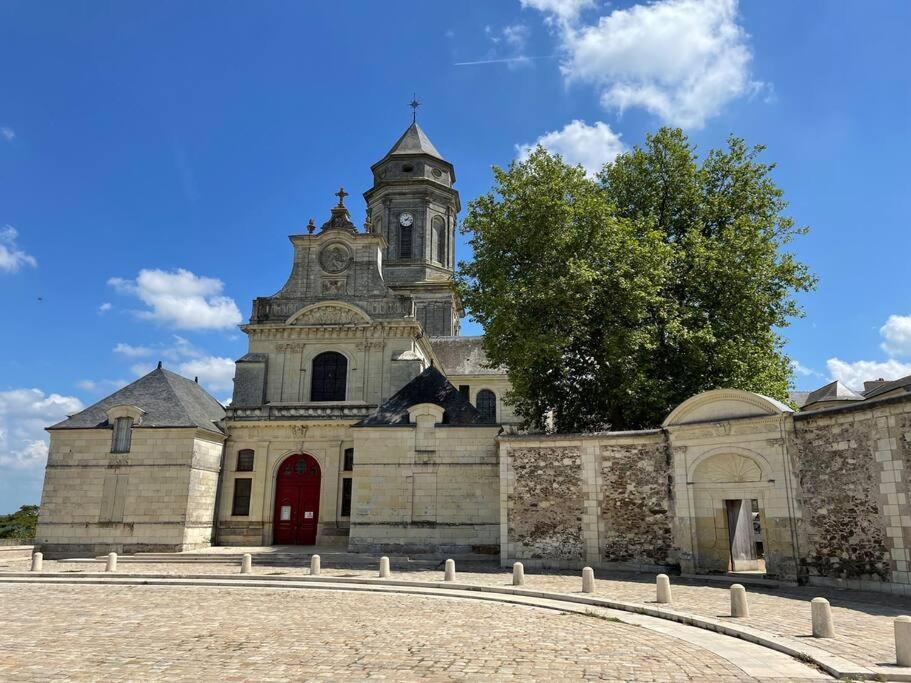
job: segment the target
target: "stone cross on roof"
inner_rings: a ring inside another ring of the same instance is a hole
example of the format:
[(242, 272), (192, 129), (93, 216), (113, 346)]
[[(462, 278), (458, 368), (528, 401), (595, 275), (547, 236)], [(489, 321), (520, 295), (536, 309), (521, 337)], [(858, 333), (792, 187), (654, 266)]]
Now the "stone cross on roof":
[(340, 187), (339, 191), (334, 195), (339, 197), (338, 207), (344, 207), (344, 198), (350, 194), (345, 192), (343, 187)]
[(416, 98), (414, 93), (412, 100), (408, 106), (412, 108), (413, 112), (413, 123), (416, 122), (416, 113), (417, 109), (421, 104)]

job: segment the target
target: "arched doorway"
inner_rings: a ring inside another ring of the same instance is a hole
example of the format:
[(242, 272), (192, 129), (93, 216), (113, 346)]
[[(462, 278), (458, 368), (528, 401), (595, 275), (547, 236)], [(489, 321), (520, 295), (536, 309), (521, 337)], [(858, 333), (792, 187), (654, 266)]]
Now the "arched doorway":
[(288, 457), (280, 464), (276, 479), (275, 507), (273, 521), (273, 543), (285, 545), (314, 545), (316, 540), (319, 511), (321, 473), (319, 464), (312, 456), (305, 454), (296, 454)]

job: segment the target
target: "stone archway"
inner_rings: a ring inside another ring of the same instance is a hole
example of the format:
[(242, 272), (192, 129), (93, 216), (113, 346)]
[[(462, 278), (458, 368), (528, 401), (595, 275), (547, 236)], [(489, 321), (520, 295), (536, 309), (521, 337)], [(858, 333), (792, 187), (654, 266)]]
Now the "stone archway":
[(275, 503), (273, 521), (273, 543), (279, 545), (315, 545), (318, 527), (321, 475), (321, 469), (315, 458), (308, 454), (301, 453), (288, 456), (280, 465), (276, 474), (275, 487)]
[(698, 461), (689, 480), (693, 488), (694, 508), (693, 526), (695, 535), (696, 563), (697, 571), (764, 571), (762, 559), (762, 534), (765, 491), (768, 487), (760, 462), (749, 456), (733, 452), (720, 452)]

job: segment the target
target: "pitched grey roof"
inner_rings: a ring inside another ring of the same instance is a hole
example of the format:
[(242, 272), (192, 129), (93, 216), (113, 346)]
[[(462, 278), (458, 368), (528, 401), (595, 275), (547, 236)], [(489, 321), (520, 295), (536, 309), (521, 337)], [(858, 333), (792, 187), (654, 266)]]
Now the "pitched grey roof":
[(789, 393), (789, 398), (798, 408), (802, 408), (806, 404), (810, 391), (794, 391)]
[(391, 397), (369, 416), (354, 426), (376, 426), (405, 424), (409, 422), (408, 409), (416, 404), (427, 403), (438, 405), (444, 409), (443, 424), (466, 425), (481, 424), (480, 412), (432, 365), (426, 369)]
[(808, 396), (805, 405), (809, 405), (821, 401), (859, 401), (864, 400), (864, 396), (855, 392), (837, 380), (812, 391)]
[(107, 427), (106, 411), (117, 405), (133, 405), (144, 411), (141, 423), (137, 428), (152, 427), (198, 427), (212, 431), (222, 431), (217, 422), (225, 417), (224, 408), (196, 382), (159, 367), (148, 374), (89, 407), (48, 429), (68, 429)]
[(904, 389), (911, 394), (911, 375), (910, 375), (878, 385), (865, 393), (864, 396), (869, 399), (898, 389)]
[(442, 366), (442, 371), (447, 375), (505, 375), (506, 371), (502, 369), (488, 366), (488, 360), (483, 348), (483, 336), (447, 336), (447, 337), (430, 337), (431, 345)]
[(424, 132), (416, 122), (413, 122), (405, 132), (392, 147), (386, 156), (424, 154), (432, 156), (441, 160), (445, 160), (437, 150)]

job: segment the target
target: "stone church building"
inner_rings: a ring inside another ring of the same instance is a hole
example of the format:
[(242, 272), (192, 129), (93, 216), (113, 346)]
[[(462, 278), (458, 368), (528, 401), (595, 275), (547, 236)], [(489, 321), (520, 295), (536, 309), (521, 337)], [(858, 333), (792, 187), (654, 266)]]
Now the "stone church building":
[(762, 571), (783, 578), (911, 591), (911, 507), (907, 474), (911, 465), (911, 379), (875, 383), (863, 394), (833, 384), (800, 398), (801, 412), (769, 398), (736, 390), (713, 390), (684, 401), (656, 430), (567, 435), (522, 434), (505, 396), (510, 387), (506, 373), (487, 364), (480, 337), (458, 336), (462, 308), (453, 283), (456, 218), (461, 208), (454, 169), (414, 122), (372, 168), (374, 185), (364, 193), (368, 216), (362, 230), (351, 222), (342, 189), (327, 221), (290, 238), (293, 252), (289, 278), (275, 294), (255, 299), (247, 325), (248, 352), (237, 361), (232, 403), (225, 409), (195, 382), (161, 367), (52, 428), (36, 544), (50, 556), (203, 548), (207, 546), (316, 545), (371, 552), (498, 553), (504, 564), (520, 559), (530, 565), (654, 570), (677, 566), (684, 572)]

